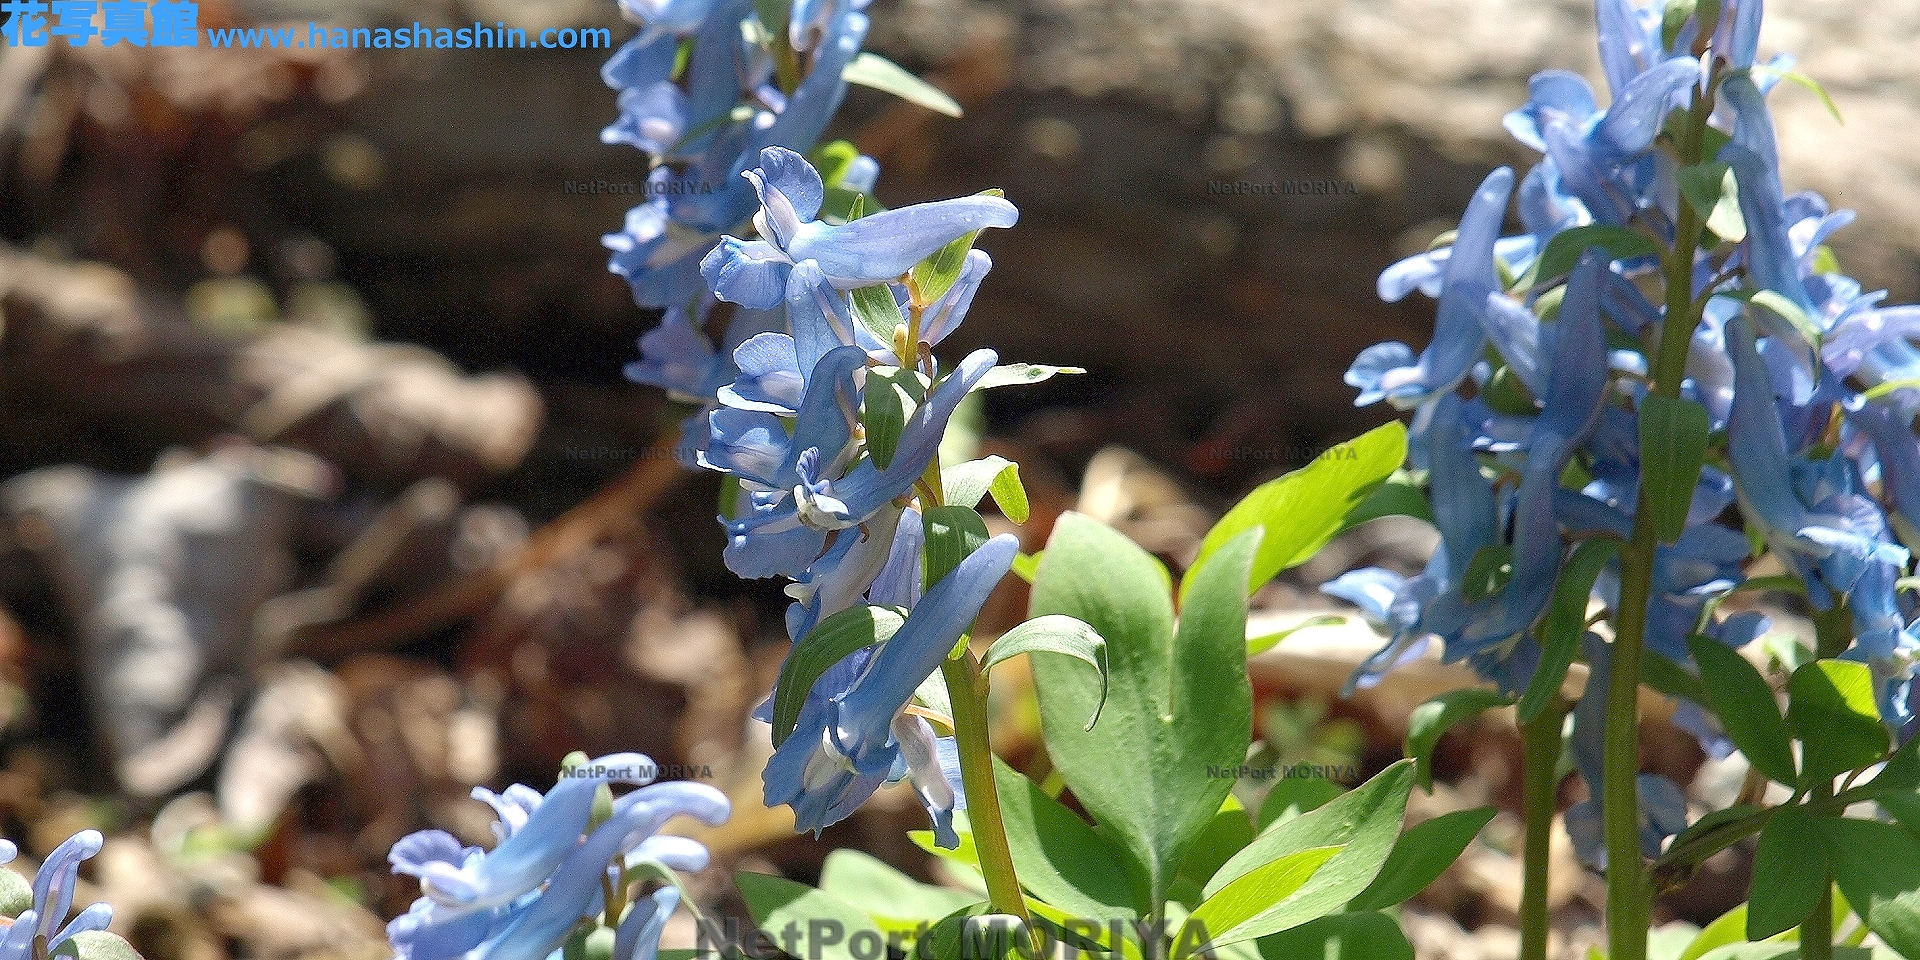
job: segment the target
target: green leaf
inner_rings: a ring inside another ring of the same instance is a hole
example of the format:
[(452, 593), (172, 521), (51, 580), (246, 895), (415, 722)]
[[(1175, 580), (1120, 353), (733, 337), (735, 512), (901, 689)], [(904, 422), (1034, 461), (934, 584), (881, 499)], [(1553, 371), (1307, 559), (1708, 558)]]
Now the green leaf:
[(863, 396), (861, 419), (865, 434), (865, 444), (875, 466), (884, 469), (890, 464), (907, 419), (917, 404), (918, 397), (912, 388), (919, 386), (917, 373), (895, 369), (891, 374), (870, 370)]
[(141, 954), (127, 941), (114, 933), (106, 931), (87, 931), (73, 935), (52, 952), (51, 956), (74, 958), (78, 960), (142, 960)]
[(1705, 927), (1679, 956), (1676, 960), (1697, 960), (1718, 948), (1743, 942), (1748, 906), (1743, 903), (1734, 907)]
[(822, 144), (807, 153), (807, 158), (819, 173), (825, 186), (831, 187), (839, 185), (860, 155), (858, 148), (849, 141), (842, 139)]
[(1070, 616), (1050, 615), (1028, 620), (1014, 627), (993, 643), (982, 660), (980, 670), (984, 672), (997, 664), (1020, 654), (1053, 654), (1076, 658), (1094, 668), (1100, 687), (1100, 699), (1085, 726), (1089, 732), (1095, 725), (1106, 699), (1108, 683), (1108, 658), (1106, 642), (1091, 626)]
[(1737, 243), (1744, 239), (1746, 231), (1744, 221), (1738, 205), (1737, 183), (1731, 168), (1725, 163), (1708, 161), (1679, 170), (1678, 175), (1680, 190), (1687, 201), (1703, 219), (1707, 226), (1716, 236), (1729, 242)]
[(1388, 516), (1406, 516), (1433, 523), (1433, 516), (1425, 493), (1421, 486), (1409, 479), (1404, 471), (1400, 471), (1380, 485), (1345, 518), (1340, 532), (1343, 533), (1373, 520)]
[(1884, 759), (1889, 747), (1888, 734), (1878, 715), (1871, 672), (1867, 665), (1835, 660), (1816, 660), (1793, 672), (1788, 683), (1789, 701), (1787, 722), (1803, 743), (1801, 781), (1803, 786), (1831, 781), (1834, 777)]
[(895, 330), (902, 324), (902, 314), (889, 283), (856, 288), (850, 291), (851, 306), (856, 319), (883, 344), (893, 345)]
[(977, 902), (978, 898), (963, 891), (921, 883), (871, 855), (851, 848), (840, 848), (827, 855), (820, 881), (820, 890), (850, 905), (859, 905), (884, 932), (891, 934), (915, 932), (922, 921), (930, 923)]
[(0, 915), (16, 918), (23, 912), (31, 907), (33, 902), (31, 884), (29, 880), (13, 870), (0, 868)]
[(1716, 295), (1728, 296), (1766, 310), (1793, 326), (1817, 351), (1822, 341), (1824, 331), (1796, 304), (1784, 296), (1772, 290), (1761, 290), (1755, 291), (1739, 290), (1722, 292)]
[(872, 960), (857, 956), (848, 945), (863, 934), (878, 938), (878, 942), (885, 944), (885, 936), (863, 910), (832, 895), (800, 883), (769, 875), (741, 871), (735, 875), (736, 884), (756, 924), (764, 931), (779, 931), (791, 923), (799, 930), (809, 932), (813, 923), (837, 924), (844, 937), (836, 942), (826, 936), (808, 938), (807, 955), (822, 960)]
[(1585, 633), (1590, 594), (1598, 574), (1617, 553), (1618, 542), (1605, 539), (1592, 539), (1578, 543), (1561, 572), (1540, 631), (1542, 650), (1541, 661), (1519, 703), (1517, 713), (1521, 723), (1531, 723), (1557, 697), (1572, 662), (1580, 647)]
[(975, 508), (989, 492), (1009, 520), (1017, 524), (1026, 522), (1029, 516), (1029, 502), (1019, 475), (1018, 464), (998, 456), (990, 456), (946, 468), (941, 472), (945, 503)]
[(995, 781), (1009, 843), (1023, 885), (1035, 896), (1074, 915), (1091, 918), (1131, 917), (1132, 891), (1125, 871), (1110, 844), (1074, 812), (1053, 799), (1023, 775), (995, 757)]
[(1754, 666), (1738, 652), (1714, 640), (1696, 635), (1689, 638), (1689, 646), (1701, 673), (1708, 702), (1732, 742), (1758, 771), (1781, 783), (1791, 785), (1798, 781), (1789, 733), (1772, 689)]
[[(1230, 929), (1218, 930), (1210, 919), (1208, 928), (1216, 944), (1277, 932), (1335, 911), (1366, 889), (1380, 872), (1397, 840), (1413, 778), (1413, 762), (1404, 760), (1394, 764), (1368, 782), (1312, 812), (1281, 822), (1267, 829), (1218, 870), (1205, 889), (1209, 903), (1229, 889), (1244, 884), (1265, 867), (1307, 850), (1338, 845), (1342, 850), (1317, 871), (1294, 896), (1272, 899), (1273, 905)], [(1208, 909), (1204, 902), (1196, 914)]]
[(1757, 64), (1750, 68), (1754, 73), (1769, 74), (1794, 83), (1812, 92), (1820, 101), (1837, 123), (1844, 125), (1844, 120), (1837, 106), (1823, 86), (1806, 74), (1796, 71), (1784, 71)]
[(1898, 826), (1877, 821), (1839, 817), (1812, 818), (1826, 841), (1826, 854), (1839, 888), (1872, 931), (1901, 956), (1920, 957), (1920, 839)]
[(1219, 868), (1253, 839), (1255, 830), (1246, 810), (1229, 794), (1226, 801), (1191, 846), (1179, 870), (1179, 876), (1192, 884), (1192, 889), (1198, 891)]
[(1493, 806), (1455, 812), (1432, 818), (1409, 829), (1394, 846), (1374, 880), (1346, 906), (1348, 910), (1357, 911), (1384, 909), (1402, 902), (1424, 889), (1452, 864), (1498, 811)]
[(1462, 688), (1438, 695), (1417, 707), (1410, 715), (1405, 753), (1418, 763), (1418, 779), (1422, 786), (1431, 789), (1431, 753), (1446, 730), (1460, 721), (1494, 708), (1509, 705), (1512, 700), (1493, 689), (1479, 688)]
[(1658, 255), (1663, 251), (1656, 243), (1644, 235), (1625, 228), (1598, 224), (1591, 224), (1566, 230), (1555, 235), (1519, 283), (1525, 287), (1537, 286), (1541, 281), (1549, 281), (1569, 273), (1587, 249), (1597, 247), (1611, 255), (1614, 260), (1626, 260)]
[(1511, 544), (1501, 542), (1488, 544), (1475, 551), (1462, 578), (1462, 591), (1464, 598), (1471, 602), (1480, 600), (1499, 592), (1511, 578), (1514, 550)]
[[(910, 272), (922, 306), (932, 304), (950, 289), (962, 273), (966, 259), (980, 232), (976, 230), (954, 240), (911, 268)], [(1003, 190), (988, 190), (983, 195), (1003, 196)]]
[(1205, 536), (1198, 556), (1182, 581), (1182, 599), (1205, 569), (1213, 554), (1246, 530), (1258, 528), (1266, 531), (1249, 576), (1247, 591), (1249, 595), (1281, 571), (1305, 562), (1340, 531), (1348, 515), (1365, 501), (1372, 491), (1397, 470), (1406, 457), (1406, 430), (1397, 420), (1323, 452), (1313, 463), (1260, 486), (1230, 510)]
[[(1796, 940), (1769, 940), (1758, 943), (1735, 943), (1719, 947), (1703, 956), (1701, 960), (1796, 960), (1800, 955), (1800, 947)], [(1868, 948), (1834, 944), (1832, 948), (1832, 960), (1901, 960), (1901, 957), (1883, 947)]]
[(1787, 807), (1778, 811), (1761, 831), (1754, 863), (1746, 924), (1746, 938), (1752, 941), (1762, 940), (1798, 926), (1810, 914), (1829, 883), (1827, 862), (1821, 844), (1808, 842), (1808, 838), (1817, 836), (1813, 818), (1797, 807)]
[(1012, 572), (1026, 582), (1032, 584), (1038, 575), (1039, 566), (1043, 558), (1044, 551), (1031, 554), (1018, 554), (1012, 565)]
[(922, 522), (926, 537), (924, 582), (930, 589), (990, 538), (983, 518), (969, 506), (945, 505), (927, 509), (923, 514)]
[(1261, 803), (1256, 823), (1257, 830), (1263, 832), (1275, 823), (1315, 810), (1347, 792), (1341, 784), (1334, 780), (1308, 777), (1282, 779), (1275, 783)]
[(1044, 381), (1056, 375), (1074, 375), (1086, 373), (1084, 368), (1025, 363), (1000, 364), (992, 369), (973, 387), (973, 392), (1013, 385), (1026, 385)]
[(1342, 625), (1348, 621), (1345, 616), (1323, 615), (1310, 618), (1292, 627), (1266, 634), (1248, 641), (1246, 654), (1249, 658), (1256, 656), (1278, 645), (1292, 635), (1302, 630), (1318, 627)]
[(1260, 938), (1258, 942), (1259, 956), (1265, 960), (1414, 960), (1414, 949), (1392, 916), (1376, 911), (1361, 911), (1323, 917), (1279, 933)]
[[(1265, 914), (1284, 902), (1300, 889), (1325, 865), (1345, 849), (1340, 846), (1325, 846), (1292, 853), (1260, 866), (1214, 893), (1188, 916), (1179, 939), (1184, 942), (1204, 943), (1214, 948), (1255, 938), (1287, 928), (1261, 930)], [(1181, 960), (1182, 954), (1176, 953), (1175, 960)]]
[(889, 60), (874, 53), (863, 51), (851, 60), (842, 71), (842, 79), (849, 83), (876, 89), (946, 116), (957, 118), (963, 115), (960, 105), (945, 93)]
[(1704, 461), (1710, 430), (1709, 417), (1704, 407), (1692, 401), (1650, 394), (1641, 401), (1639, 421), (1639, 444), (1643, 473), (1643, 489), (1650, 498), (1646, 504), (1657, 535), (1663, 543), (1673, 544), (1685, 530), (1692, 499)]
[(1066, 615), (1087, 623), (1108, 645), (1110, 696), (1097, 733), (1085, 730), (1085, 720), (1100, 704), (1099, 692), (1085, 681), (1084, 669), (1062, 657), (1036, 658), (1033, 667), (1044, 736), (1056, 767), (1081, 804), (1127, 851), (1138, 880), (1136, 904), (1144, 908), (1161, 903), (1187, 846), (1217, 811), (1233, 780), (1209, 776), (1209, 769), (1239, 765), (1246, 757), (1252, 723), (1251, 695), (1245, 668), (1245, 576), (1258, 540), (1254, 534), (1223, 551), (1218, 570), (1196, 584), (1176, 631), (1165, 567), (1122, 535), (1085, 516), (1069, 512), (1056, 523), (1032, 590), (1031, 616)]
[(819, 623), (788, 655), (776, 684), (772, 728), (773, 743), (777, 748), (797, 726), (801, 708), (813, 685), (825, 671), (857, 649), (889, 639), (906, 620), (903, 612), (880, 606), (858, 606), (838, 613)]
[(1664, 49), (1673, 49), (1688, 20), (1693, 17), (1696, 7), (1696, 0), (1676, 0), (1665, 5), (1662, 18), (1662, 44)]

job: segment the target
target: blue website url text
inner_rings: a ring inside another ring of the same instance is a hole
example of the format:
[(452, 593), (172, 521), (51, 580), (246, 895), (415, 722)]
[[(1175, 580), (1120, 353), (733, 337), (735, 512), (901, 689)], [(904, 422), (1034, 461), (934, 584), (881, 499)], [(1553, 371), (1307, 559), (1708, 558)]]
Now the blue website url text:
[[(416, 22), (409, 27), (348, 27), (309, 22), (304, 31), (297, 26), (246, 28), (205, 28), (206, 46), (218, 49), (611, 49), (613, 45), (610, 28), (546, 28), (534, 33), (498, 22), (490, 28), (476, 21), (469, 27), (429, 27)], [(8, 47), (44, 47), (57, 36), (73, 47), (85, 46), (97, 37), (104, 48), (124, 43), (138, 47), (199, 47), (202, 31), (198, 23), (198, 3), (159, 0), (3, 0), (0, 12), (8, 16), (0, 31)]]

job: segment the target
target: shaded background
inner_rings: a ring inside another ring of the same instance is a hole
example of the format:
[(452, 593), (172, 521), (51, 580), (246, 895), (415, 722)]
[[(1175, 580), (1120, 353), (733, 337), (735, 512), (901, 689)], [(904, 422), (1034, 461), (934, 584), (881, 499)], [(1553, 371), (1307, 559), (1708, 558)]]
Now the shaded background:
[[(754, 807), (764, 735), (744, 721), (783, 653), (778, 587), (737, 582), (720, 566), (711, 477), (678, 476), (651, 445), (686, 412), (619, 374), (654, 317), (636, 308), (599, 243), (636, 197), (569, 192), (568, 182), (639, 183), (645, 158), (596, 136), (616, 114), (594, 51), (278, 51), (102, 49), (0, 50), (0, 477), (5, 477), (0, 661), (9, 687), (0, 820), (37, 855), (79, 823), (119, 828), (94, 877), (149, 957), (384, 955), (375, 919), (402, 910), (412, 893), (381, 871), (386, 844), (429, 823), (484, 839), (486, 819), (462, 798), (472, 783), (546, 782), (567, 750), (644, 749), (661, 761), (707, 768), (742, 799), (735, 825), (710, 838), (724, 862), (809, 877), (833, 844), (856, 844), (922, 875), (925, 859), (899, 836), (917, 814), (891, 791), (816, 844)], [(1023, 212), (1020, 225), (982, 238), (996, 264), (954, 346), (1088, 369), (1088, 374), (994, 394), (983, 413), (988, 447), (1020, 460), (1038, 507), (1029, 545), (1069, 506), (1100, 514), (1176, 564), (1231, 498), (1386, 418), (1354, 407), (1340, 376), (1355, 352), (1381, 339), (1425, 343), (1432, 302), (1380, 303), (1374, 277), (1448, 228), (1491, 165), (1532, 161), (1499, 127), (1534, 71), (1558, 66), (1597, 76), (1587, 4), (1520, 0), (1263, 3), (1252, 0), (879, 0), (869, 47), (926, 75), (967, 107), (955, 121), (856, 87), (833, 131), (882, 161), (879, 195), (890, 206), (1001, 187)], [(1776, 2), (1762, 51), (1792, 50), (1834, 96), (1846, 124), (1792, 84), (1773, 94), (1789, 188), (1814, 188), (1864, 216), (1833, 243), (1848, 272), (1907, 301), (1920, 285), (1920, 89), (1913, 64), (1920, 10), (1898, 2)], [(1356, 762), (1365, 775), (1397, 756), (1407, 707), (1454, 678), (1434, 671), (1347, 705), (1328, 696), (1368, 636), (1358, 625), (1327, 640), (1321, 661), (1271, 660), (1256, 669), (1273, 757)], [(1513, 818), (1506, 815), (1405, 921), (1423, 956), (1511, 956)], [(611, 2), (309, 3), (201, 3), (201, 27), (312, 20), (609, 27), (626, 39)], [(1374, 524), (1260, 597), (1271, 618), (1323, 609), (1312, 587), (1361, 561), (1417, 568), (1431, 539), (1419, 525)], [(1491, 801), (1517, 807), (1510, 733), (1493, 721), (1486, 735), (1450, 737), (1425, 815)], [(1649, 762), (1694, 781), (1703, 802), (1740, 779), (1655, 722)], [(1705, 922), (1743, 894), (1737, 854), (1666, 903), (1667, 916)], [(136, 659), (99, 623), (116, 598), (174, 659), (143, 681), (110, 678)], [(1596, 886), (1561, 852), (1563, 948), (1592, 939)], [(177, 707), (143, 717), (108, 694), (178, 674)], [(1032, 717), (1013, 703), (999, 740), (1016, 760), (1032, 753)], [(1011, 585), (988, 618), (1009, 625), (1025, 602)], [(1281, 193), (1302, 180), (1331, 186), (1325, 193)], [(166, 588), (126, 592), (143, 575)], [(702, 888), (724, 901), (723, 873)]]

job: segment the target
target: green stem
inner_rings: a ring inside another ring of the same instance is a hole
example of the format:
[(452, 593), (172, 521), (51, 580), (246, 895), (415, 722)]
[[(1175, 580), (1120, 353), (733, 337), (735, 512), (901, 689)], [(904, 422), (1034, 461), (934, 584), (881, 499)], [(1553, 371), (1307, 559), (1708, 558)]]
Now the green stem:
[[(1831, 884), (1829, 880), (1822, 883), (1822, 891), (1808, 917), (1800, 925), (1800, 954), (1803, 960), (1832, 960), (1834, 935)], [(1844, 600), (1836, 600), (1828, 610), (1816, 612), (1813, 617), (1816, 630), (1816, 655), (1821, 658), (1836, 657), (1845, 651), (1853, 641), (1851, 612)], [(1815, 783), (1809, 791), (1810, 802), (1815, 803), (1830, 801), (1834, 796), (1831, 782)]]
[(1833, 960), (1833, 910), (1831, 881), (1823, 877), (1822, 891), (1809, 915), (1800, 926), (1799, 952), (1802, 960)]
[(993, 912), (1017, 917), (1032, 936), (1038, 934), (1027, 911), (1001, 815), (988, 732), (986, 689), (980, 682), (975, 658), (970, 651), (960, 658), (947, 660), (942, 667), (953, 709), (954, 726), (967, 804), (968, 818)]
[(1646, 507), (1648, 496), (1643, 490), (1632, 539), (1621, 555), (1621, 590), (1617, 631), (1611, 657), (1603, 759), (1603, 834), (1607, 855), (1607, 922), (1610, 960), (1645, 960), (1649, 891), (1639, 840), (1637, 778), (1639, 772), (1637, 707), (1641, 657), (1657, 540)]
[[(1639, 772), (1638, 733), (1638, 695), (1649, 598), (1659, 542), (1648, 506), (1653, 493), (1645, 488), (1643, 478), (1632, 535), (1621, 555), (1621, 584), (1610, 670), (1603, 764), (1603, 833), (1607, 854), (1607, 922), (1610, 960), (1646, 960), (1651, 887), (1639, 843), (1637, 780)], [(1702, 305), (1693, 298), (1692, 273), (1703, 222), (1691, 203), (1679, 203), (1674, 245), (1664, 262), (1665, 310), (1650, 388), (1655, 395), (1678, 398), (1691, 342)], [(1719, 69), (1716, 63), (1703, 90), (1696, 88), (1676, 145), (1680, 165), (1696, 165), (1702, 159), (1707, 121), (1711, 114)], [(1701, 50), (1717, 24), (1720, 4), (1710, 1), (1699, 4)]]
[(1523, 885), (1520, 913), (1522, 943), (1518, 960), (1547, 960), (1550, 923), (1548, 891), (1552, 823), (1557, 812), (1558, 770), (1566, 702), (1557, 696), (1532, 722), (1522, 725), (1524, 786), (1523, 809), (1525, 823), (1523, 861)]

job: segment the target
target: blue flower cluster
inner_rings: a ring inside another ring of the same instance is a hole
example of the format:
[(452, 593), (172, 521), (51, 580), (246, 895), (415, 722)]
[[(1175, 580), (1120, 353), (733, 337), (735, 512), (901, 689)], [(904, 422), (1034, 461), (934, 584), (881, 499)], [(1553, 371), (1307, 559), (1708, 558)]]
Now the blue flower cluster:
[[(870, 199), (879, 165), (840, 143), (807, 157), (845, 93), (842, 73), (859, 51), (868, 27), (863, 0), (794, 0), (786, 24), (762, 23), (767, 6), (744, 0), (621, 0), (643, 30), (606, 65), (603, 78), (619, 92), (620, 117), (602, 136), (651, 154), (650, 200), (630, 212), (625, 230), (604, 239), (640, 305), (665, 310), (664, 322), (644, 336), (628, 377), (703, 404), (682, 430), (682, 462), (726, 473), (738, 486), (725, 517), (727, 567), (744, 578), (789, 578), (788, 631), (796, 644), (833, 614), (867, 603), (904, 609), (906, 622), (891, 638), (848, 655), (808, 690), (796, 730), (782, 741), (764, 776), (768, 804), (791, 804), (799, 828), (817, 831), (847, 816), (881, 784), (911, 776), (945, 846), (957, 843), (951, 812), (963, 806), (952, 749), (908, 703), (961, 637), (1018, 552), (1012, 537), (991, 539), (937, 583), (926, 583), (917, 488), (936, 463), (949, 421), (965, 396), (986, 384), (998, 358), (978, 349), (943, 374), (930, 352), (961, 323), (992, 261), (967, 240), (983, 228), (1013, 226), (1019, 213), (1006, 199), (986, 194), (884, 211)], [(862, 416), (870, 383), (881, 382), (906, 416), (881, 453), (870, 446)], [(952, 261), (933, 275), (915, 269), (945, 251)]]
[[(909, 273), (922, 260), (986, 226), (1011, 226), (1018, 213), (1003, 198), (981, 196), (903, 207), (835, 225), (816, 219), (823, 196), (820, 174), (799, 154), (773, 146), (748, 177), (762, 200), (754, 241), (725, 237), (702, 264), (717, 297), (746, 308), (782, 311), (787, 332), (758, 333), (735, 349), (736, 380), (719, 387), (699, 463), (737, 478), (742, 494), (737, 516), (726, 519), (725, 564), (740, 577), (789, 577), (788, 633), (797, 644), (825, 619), (864, 602), (908, 610), (904, 625), (888, 641), (854, 652), (820, 678), (808, 693), (797, 730), (783, 741), (765, 772), (766, 801), (793, 806), (798, 828), (819, 830), (847, 816), (881, 784), (911, 775), (945, 846), (955, 845), (951, 814), (961, 803), (951, 743), (936, 739), (926, 719), (905, 709), (919, 686), (940, 666), (1013, 562), (1018, 542), (1009, 535), (990, 540), (935, 584), (923, 584), (924, 529), (910, 501), (936, 460), (951, 417), (967, 394), (981, 386), (998, 361), (993, 350), (977, 350), (940, 376), (929, 351), (960, 323), (991, 262), (984, 253), (969, 250), (947, 290), (922, 290)], [(860, 414), (871, 383), (888, 392), (907, 387), (911, 408), (884, 461), (868, 447)], [(891, 346), (875, 334), (872, 322), (855, 318), (847, 289), (884, 290), (883, 309), (893, 314)], [(770, 702), (757, 715), (771, 720)]]
[[(699, 871), (709, 862), (706, 848), (692, 839), (658, 833), (667, 821), (682, 814), (713, 826), (725, 821), (731, 811), (726, 795), (706, 784), (676, 781), (648, 785), (656, 766), (642, 754), (620, 754), (593, 760), (569, 770), (545, 796), (519, 783), (498, 794), (476, 787), (473, 796), (495, 808), (497, 845), (490, 851), (465, 846), (443, 830), (420, 831), (398, 840), (388, 855), (394, 872), (418, 876), (424, 896), (388, 925), (389, 939), (400, 960), (545, 960), (559, 957), (561, 946), (583, 918), (626, 911), (616, 927), (614, 960), (654, 960), (667, 918), (680, 902), (676, 887), (664, 886), (630, 906), (617, 902), (609, 913), (605, 890), (627, 891), (627, 871), (645, 865), (664, 870)], [(641, 786), (612, 800), (610, 814), (596, 820), (593, 809), (599, 787), (614, 783)]]
[[(0, 938), (0, 960), (22, 960), (49, 955), (79, 933), (106, 930), (112, 919), (113, 909), (106, 903), (93, 903), (68, 920), (73, 904), (80, 863), (98, 853), (103, 845), (103, 837), (97, 830), (87, 829), (79, 832), (60, 844), (43, 862), (33, 879), (31, 906), (12, 921)], [(17, 848), (10, 841), (0, 840), (0, 863), (10, 863), (17, 855)]]
[[(1365, 687), (1439, 637), (1449, 661), (1464, 661), (1509, 692), (1524, 689), (1541, 660), (1538, 630), (1572, 539), (1630, 535), (1640, 486), (1639, 420), (1665, 314), (1641, 290), (1660, 283), (1660, 257), (1611, 255), (1591, 245), (1563, 277), (1539, 275), (1553, 240), (1568, 231), (1615, 226), (1684, 250), (1677, 237), (1684, 173), (1661, 143), (1669, 116), (1712, 83), (1719, 99), (1707, 133), (1712, 179), (1729, 170), (1737, 189), (1737, 215), (1710, 219), (1715, 232), (1692, 264), (1693, 300), (1705, 303), (1692, 335), (1681, 396), (1704, 407), (1723, 452), (1710, 457), (1692, 497), (1684, 535), (1658, 549), (1645, 642), (1662, 657), (1690, 667), (1687, 638), (1700, 634), (1738, 648), (1767, 628), (1758, 614), (1715, 615), (1711, 601), (1742, 584), (1752, 530), (1807, 586), (1809, 603), (1824, 611), (1843, 599), (1852, 613), (1854, 643), (1844, 656), (1871, 664), (1879, 680), (1882, 717), (1905, 739), (1915, 730), (1909, 696), (1919, 636), (1914, 599), (1898, 591), (1920, 515), (1920, 442), (1912, 426), (1920, 401), (1920, 307), (1878, 307), (1882, 297), (1837, 272), (1822, 241), (1852, 218), (1812, 193), (1784, 194), (1765, 93), (1790, 62), (1755, 63), (1760, 0), (1726, 0), (1714, 37), (1698, 44), (1694, 19), (1671, 33), (1663, 1), (1598, 0), (1599, 49), (1612, 100), (1603, 110), (1583, 77), (1554, 70), (1533, 77), (1528, 104), (1507, 116), (1508, 131), (1544, 156), (1517, 184), (1520, 235), (1499, 235), (1516, 187), (1512, 170), (1495, 170), (1474, 194), (1452, 243), (1388, 267), (1379, 280), (1382, 298), (1396, 301), (1417, 288), (1439, 300), (1435, 333), (1423, 352), (1392, 342), (1364, 350), (1346, 375), (1363, 405), (1383, 400), (1414, 414), (1413, 466), (1426, 470), (1441, 546), (1418, 577), (1358, 569), (1325, 588), (1361, 606), (1392, 638), (1353, 678)], [(1591, 682), (1576, 714), (1575, 754), (1592, 784), (1597, 784), (1605, 682)], [(1679, 790), (1643, 782), (1643, 824), (1650, 849), (1685, 824)], [(1597, 856), (1598, 810), (1576, 808), (1568, 825)], [(1601, 574), (1594, 595), (1611, 609), (1619, 600), (1618, 566)], [(1609, 645), (1590, 636), (1586, 654), (1596, 677), (1604, 678)], [(1716, 731), (1692, 717), (1710, 741)]]

